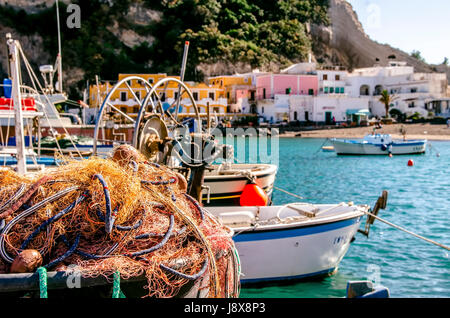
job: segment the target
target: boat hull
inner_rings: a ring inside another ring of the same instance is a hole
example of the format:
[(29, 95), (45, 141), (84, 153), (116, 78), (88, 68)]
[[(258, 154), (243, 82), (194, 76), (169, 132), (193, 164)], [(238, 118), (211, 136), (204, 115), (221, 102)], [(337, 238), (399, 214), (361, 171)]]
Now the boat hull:
[(352, 239), (355, 235), (361, 223), (361, 216), (337, 222), (305, 227), (301, 227), (285, 230), (262, 232), (248, 232), (240, 234), (234, 237), (235, 244), (240, 256), (243, 276), (240, 283), (245, 284), (265, 283), (275, 281), (298, 280), (317, 277), (331, 274), (336, 271), (340, 262), (345, 255)]
[[(240, 197), (249, 179), (243, 174), (229, 175), (219, 175), (215, 173), (205, 174), (204, 185), (209, 188), (209, 201), (207, 191), (203, 191), (202, 198), (202, 203), (206, 206), (240, 206)], [(256, 182), (266, 193), (271, 201), (273, 189), (273, 185), (275, 181), (277, 169), (276, 165), (252, 164), (235, 164), (233, 168), (245, 170), (254, 167), (259, 167), (260, 169), (252, 174), (256, 177)]]
[(426, 149), (426, 141), (419, 141), (402, 143), (402, 142), (397, 143), (395, 142), (391, 144), (386, 146), (368, 143), (359, 142), (344, 140), (332, 140), (334, 151), (339, 155), (388, 155), (390, 152), (394, 155), (419, 154), (425, 153)]

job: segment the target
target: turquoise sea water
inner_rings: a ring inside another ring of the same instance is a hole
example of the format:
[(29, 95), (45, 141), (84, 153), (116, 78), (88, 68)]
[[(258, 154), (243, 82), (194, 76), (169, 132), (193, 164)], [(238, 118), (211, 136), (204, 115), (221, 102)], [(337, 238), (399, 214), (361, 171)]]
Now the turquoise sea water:
[[(306, 198), (304, 201), (314, 203), (338, 203), (344, 201), (352, 201), (356, 204), (368, 204), (372, 207), (383, 190), (389, 190), (387, 210), (381, 210), (379, 216), (393, 223), (446, 245), (450, 246), (450, 142), (430, 142), (434, 148), (439, 151), (440, 157), (436, 157), (436, 152), (427, 150), (426, 155), (386, 156), (336, 156), (334, 152), (329, 153), (318, 151), (325, 140), (321, 139), (279, 138), (279, 169), (275, 185)], [(392, 297), (450, 297), (450, 252), (425, 242), (377, 221), (372, 226), (369, 239), (359, 233), (341, 263), (336, 275), (317, 281), (275, 286), (243, 287), (240, 297), (311, 298), (344, 297), (348, 280), (371, 280), (389, 288)], [(283, 204), (299, 200), (274, 189), (274, 204)], [(413, 159), (416, 164), (412, 167), (407, 167), (408, 159)]]

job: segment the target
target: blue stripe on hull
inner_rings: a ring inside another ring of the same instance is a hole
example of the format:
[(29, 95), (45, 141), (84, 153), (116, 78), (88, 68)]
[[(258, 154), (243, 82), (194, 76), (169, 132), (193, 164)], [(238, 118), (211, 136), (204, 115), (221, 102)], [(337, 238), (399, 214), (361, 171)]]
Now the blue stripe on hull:
[(241, 283), (244, 284), (252, 284), (278, 281), (295, 280), (299, 280), (308, 278), (312, 278), (317, 276), (321, 276), (328, 275), (336, 270), (336, 268), (337, 267), (325, 270), (312, 273), (305, 274), (292, 276), (274, 277), (265, 278), (247, 279), (241, 279)]
[(257, 231), (242, 233), (233, 237), (234, 242), (244, 242), (266, 240), (282, 239), (285, 238), (296, 237), (321, 233), (338, 229), (345, 227), (350, 226), (360, 221), (361, 217), (357, 217), (347, 220), (324, 224), (305, 226), (297, 228), (289, 229), (272, 230), (264, 231)]

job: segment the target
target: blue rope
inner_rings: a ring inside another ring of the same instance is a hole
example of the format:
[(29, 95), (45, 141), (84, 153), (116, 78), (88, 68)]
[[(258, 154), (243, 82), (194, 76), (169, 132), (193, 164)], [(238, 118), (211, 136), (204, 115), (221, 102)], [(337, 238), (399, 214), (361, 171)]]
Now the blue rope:
[(204, 220), (204, 213), (202, 208), (195, 199), (194, 199), (190, 196), (188, 194), (184, 193), (185, 197), (195, 206), (199, 213), (201, 217), (201, 220)]
[(161, 241), (159, 243), (148, 249), (137, 252), (131, 253), (130, 255), (134, 257), (139, 256), (153, 252), (158, 249), (165, 245), (166, 243), (169, 239), (171, 235), (174, 223), (174, 216), (172, 215), (170, 215), (170, 222), (168, 230)]
[(20, 250), (24, 250), (28, 245), (39, 233), (45, 229), (51, 224), (63, 217), (65, 215), (72, 211), (75, 206), (76, 206), (87, 198), (87, 194), (84, 194), (80, 196), (70, 205), (57, 214), (43, 222), (38, 228), (34, 230), (34, 232), (29, 235), (23, 243), (20, 248)]
[[(77, 248), (74, 251), (74, 253), (86, 258), (91, 259), (98, 259), (112, 257), (108, 254), (110, 254), (115, 251), (119, 244), (117, 243), (113, 245), (113, 247), (104, 255), (98, 255), (92, 254), (82, 251)], [(62, 235), (59, 237), (67, 247), (70, 247), (70, 244), (67, 239), (64, 235)]]
[(175, 270), (175, 269), (169, 267), (162, 264), (160, 264), (160, 267), (164, 270), (168, 271), (170, 273), (181, 277), (190, 280), (195, 280), (202, 276), (205, 272), (207, 268), (208, 262), (208, 258), (206, 258), (204, 263), (200, 271), (197, 273), (193, 275), (191, 275), (185, 274)]
[[(164, 237), (165, 234), (151, 232), (149, 233), (143, 234), (136, 236), (135, 235), (135, 239), (147, 239), (151, 237)], [(177, 232), (175, 232), (171, 234), (171, 237), (180, 235), (184, 233), (186, 231), (187, 227), (185, 226), (182, 228)]]
[(145, 180), (141, 180), (141, 183), (145, 184), (158, 185), (166, 185), (175, 183), (178, 180), (174, 177), (172, 177), (168, 180), (150, 181)]
[(74, 253), (79, 244), (81, 234), (78, 234), (73, 244), (65, 254), (64, 252), (64, 254), (43, 267), (46, 268), (51, 268), (59, 263), (63, 261)]
[(116, 212), (113, 212), (111, 208), (111, 202), (110, 193), (106, 182), (101, 174), (95, 174), (92, 179), (98, 179), (102, 185), (103, 187), (105, 199), (106, 212), (105, 229), (106, 233), (111, 233), (112, 231), (116, 216)]
[[(118, 230), (121, 231), (127, 231), (136, 229), (140, 227), (143, 223), (142, 219), (135, 223), (137, 224), (135, 224), (130, 226), (126, 226), (114, 225), (113, 228)], [(103, 215), (100, 210), (97, 210), (97, 215), (101, 221), (105, 222), (105, 218)], [(119, 207), (117, 207), (113, 210), (117, 212), (118, 208)]]

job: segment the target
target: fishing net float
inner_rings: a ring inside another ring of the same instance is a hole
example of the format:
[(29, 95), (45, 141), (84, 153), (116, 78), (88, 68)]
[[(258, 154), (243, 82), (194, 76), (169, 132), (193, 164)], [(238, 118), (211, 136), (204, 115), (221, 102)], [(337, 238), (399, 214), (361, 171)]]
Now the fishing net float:
[(8, 278), (26, 272), (35, 272), (39, 266), (47, 269), (49, 277), (56, 277), (68, 267), (75, 266), (84, 280), (103, 277), (110, 281), (114, 274), (121, 276), (122, 283), (144, 278), (144, 296), (161, 297), (175, 297), (187, 286), (196, 286), (208, 297), (237, 297), (239, 292), (239, 272), (236, 268), (238, 263), (231, 230), (221, 225), (191, 197), (187, 195), (180, 175), (162, 166), (148, 163), (143, 156), (131, 147), (122, 145), (116, 148), (111, 159), (92, 158), (81, 161), (66, 161), (64, 165), (30, 177), (22, 177), (9, 170), (0, 170), (0, 293), (6, 289)]

